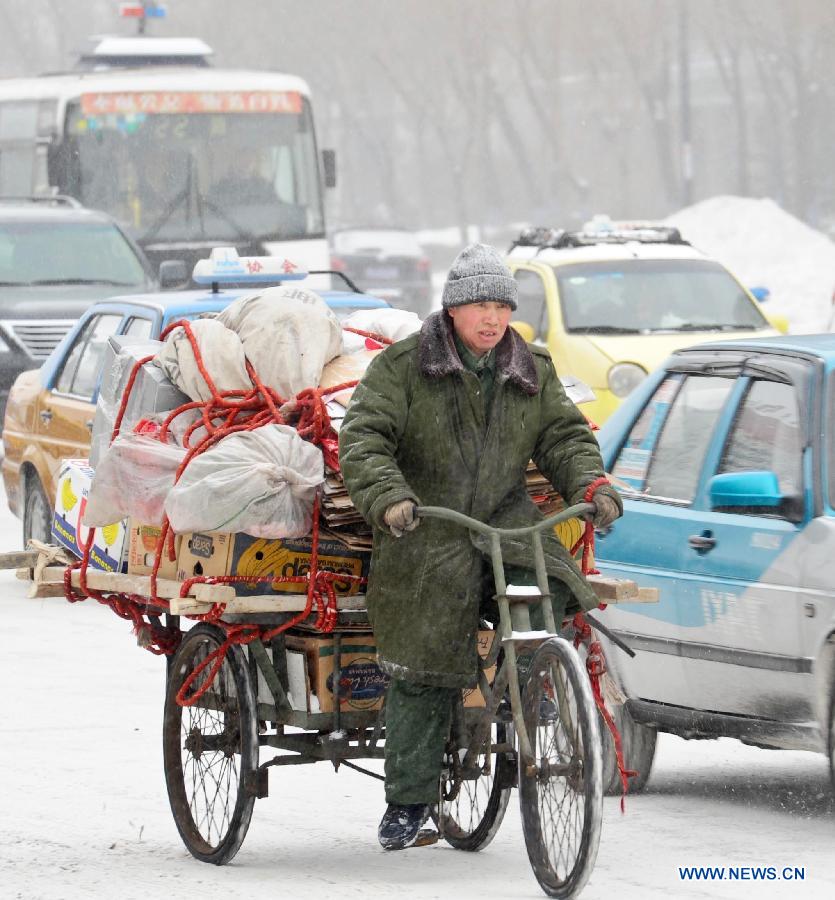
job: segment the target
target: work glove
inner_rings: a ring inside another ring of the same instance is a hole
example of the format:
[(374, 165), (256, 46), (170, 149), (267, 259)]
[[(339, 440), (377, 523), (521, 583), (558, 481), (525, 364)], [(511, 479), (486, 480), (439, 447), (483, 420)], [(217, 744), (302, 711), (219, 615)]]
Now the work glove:
[(387, 508), (384, 514), (384, 521), (394, 537), (401, 537), (405, 532), (414, 530), (420, 523), (420, 519), (415, 516), (416, 503), (408, 499), (393, 504)]
[(595, 507), (595, 511), (592, 515), (592, 523), (595, 529), (603, 530), (609, 527), (621, 514), (621, 509), (617, 502), (610, 496), (598, 490), (594, 495), (592, 501)]

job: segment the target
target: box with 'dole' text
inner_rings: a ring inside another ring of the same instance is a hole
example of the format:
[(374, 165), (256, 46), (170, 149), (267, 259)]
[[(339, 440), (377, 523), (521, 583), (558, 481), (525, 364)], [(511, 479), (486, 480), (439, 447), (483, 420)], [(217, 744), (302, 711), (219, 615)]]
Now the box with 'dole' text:
[[(197, 576), (240, 576), (253, 579), (235, 584), (238, 595), (257, 595), (273, 593), (306, 593), (307, 583), (303, 578), (310, 572), (312, 544), (311, 537), (277, 540), (267, 540), (240, 533), (233, 534), (220, 532), (194, 532), (181, 535), (177, 558), (177, 579), (183, 580)], [(371, 553), (352, 550), (340, 542), (321, 538), (318, 545), (318, 568), (334, 575), (333, 586), (338, 595), (352, 595), (362, 591), (358, 579), (367, 577)], [(299, 578), (299, 581), (282, 581), (288, 578)]]

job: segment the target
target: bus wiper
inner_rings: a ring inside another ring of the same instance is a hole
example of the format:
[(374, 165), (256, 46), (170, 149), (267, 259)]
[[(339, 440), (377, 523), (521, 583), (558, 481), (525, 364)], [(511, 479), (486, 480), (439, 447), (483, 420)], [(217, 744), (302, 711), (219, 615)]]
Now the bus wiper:
[(98, 284), (116, 286), (133, 286), (134, 282), (127, 282), (110, 279), (94, 278), (58, 278), (54, 279), (40, 279), (26, 283), (31, 286), (60, 285), (72, 285), (77, 284), (81, 285)]
[(581, 334), (638, 334), (639, 330), (634, 328), (630, 328), (608, 325), (596, 325), (577, 327), (567, 329), (570, 333)]

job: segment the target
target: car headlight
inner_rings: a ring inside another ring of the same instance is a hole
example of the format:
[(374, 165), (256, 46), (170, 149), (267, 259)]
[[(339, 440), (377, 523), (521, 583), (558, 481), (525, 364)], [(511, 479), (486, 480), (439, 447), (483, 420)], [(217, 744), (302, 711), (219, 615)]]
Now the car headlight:
[(647, 375), (647, 371), (640, 366), (632, 363), (619, 363), (610, 368), (607, 378), (609, 388), (614, 395), (620, 398), (625, 398), (640, 384)]

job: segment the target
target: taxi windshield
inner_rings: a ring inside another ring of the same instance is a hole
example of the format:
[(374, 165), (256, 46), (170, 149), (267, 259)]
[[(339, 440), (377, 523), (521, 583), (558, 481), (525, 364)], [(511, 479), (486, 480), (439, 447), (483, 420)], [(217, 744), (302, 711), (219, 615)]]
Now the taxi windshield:
[[(310, 108), (305, 98), (289, 92), (294, 102), (279, 110), (266, 112), (209, 111), (209, 106), (186, 102), (192, 95), (181, 95), (180, 111), (123, 111), (128, 105), (96, 99), (73, 104), (68, 110), (65, 184), (61, 187), (90, 207), (104, 210), (131, 227), (141, 243), (184, 241), (236, 242), (258, 240), (284, 240), (321, 236), (324, 231), (318, 163)], [(208, 103), (201, 93), (199, 103)]]
[(743, 289), (720, 264), (706, 260), (655, 260), (631, 259), (616, 261), (581, 263), (557, 267), (555, 271), (566, 331), (581, 334), (634, 334), (663, 332), (756, 330), (768, 327), (768, 322)]

